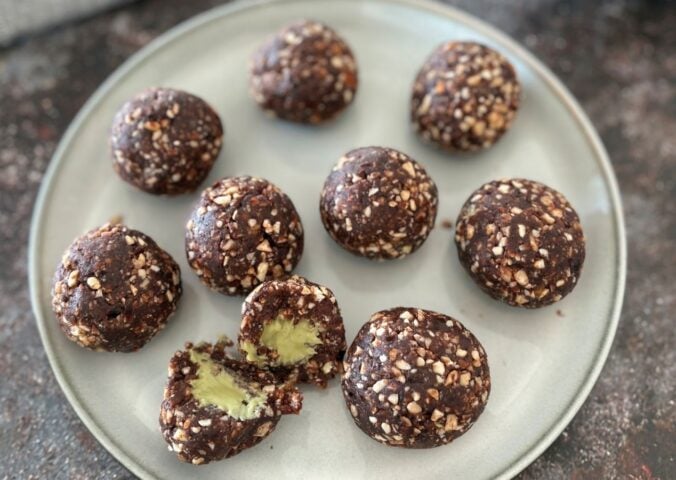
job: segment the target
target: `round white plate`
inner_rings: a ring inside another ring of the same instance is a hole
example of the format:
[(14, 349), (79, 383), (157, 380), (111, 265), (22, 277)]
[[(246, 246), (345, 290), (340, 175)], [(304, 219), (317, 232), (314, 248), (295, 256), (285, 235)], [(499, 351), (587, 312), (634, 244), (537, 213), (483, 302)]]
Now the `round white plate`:
[[(35, 209), (30, 250), (32, 300), (44, 345), (58, 380), (77, 413), (102, 444), (128, 468), (142, 478), (174, 478), (321, 479), (421, 478), (507, 478), (526, 467), (558, 436), (586, 398), (603, 365), (617, 325), (625, 279), (625, 245), (619, 195), (607, 156), (592, 127), (573, 99), (545, 67), (509, 38), (466, 14), (432, 3), (410, 0), (295, 0), (233, 4), (207, 12), (170, 31), (129, 60), (95, 93), (71, 125), (51, 163)], [(226, 124), (225, 147), (205, 186), (220, 177), (246, 173), (266, 177), (288, 192), (301, 214), (306, 232), (306, 252), (296, 272), (333, 288), (344, 315), (349, 342), (373, 311), (400, 305), (416, 306), (451, 314), (475, 332), (487, 350), (494, 384), (486, 410), (471, 431), (448, 446), (420, 451), (389, 448), (370, 439), (354, 426), (335, 380), (325, 392), (304, 387), (305, 401), (301, 415), (282, 418), (277, 431), (260, 445), (228, 460), (200, 467), (180, 463), (168, 450), (158, 431), (158, 415), (168, 359), (187, 340), (214, 340), (221, 333), (236, 337), (241, 299), (222, 296), (203, 288), (185, 261), (183, 245), (184, 223), (198, 194), (172, 198), (154, 197), (129, 187), (113, 174), (106, 138), (113, 114), (124, 101), (143, 88), (155, 85), (178, 87), (200, 95), (214, 106)], [(560, 303), (535, 311), (516, 309), (491, 300), (474, 285), (458, 263), (450, 231), (439, 226), (444, 219), (454, 219), (470, 192), (487, 180), (517, 175), (543, 181), (564, 193), (579, 212), (588, 241), (587, 260), (577, 289)], [(186, 292), (169, 326), (141, 351), (131, 354), (92, 353), (64, 339), (50, 310), (50, 284), (53, 271), (70, 242), (78, 235), (121, 214), (125, 223), (150, 235), (181, 264)], [(440, 192), (439, 224), (423, 247), (405, 260), (378, 263), (355, 257), (340, 249), (323, 230), (318, 213), (319, 190), (336, 160), (352, 147), (382, 144), (399, 149), (419, 160), (437, 182)], [(514, 127), (495, 148), (481, 154), (459, 158), (444, 154), (420, 143), (408, 125), (408, 98), (414, 75), (432, 48), (448, 39), (474, 39), (499, 49), (514, 63), (523, 84), (524, 99)], [(247, 95), (247, 58), (265, 37), (298, 17), (316, 18), (334, 27), (352, 46), (360, 66), (360, 85), (356, 100), (337, 120), (323, 127), (303, 127), (267, 118)]]

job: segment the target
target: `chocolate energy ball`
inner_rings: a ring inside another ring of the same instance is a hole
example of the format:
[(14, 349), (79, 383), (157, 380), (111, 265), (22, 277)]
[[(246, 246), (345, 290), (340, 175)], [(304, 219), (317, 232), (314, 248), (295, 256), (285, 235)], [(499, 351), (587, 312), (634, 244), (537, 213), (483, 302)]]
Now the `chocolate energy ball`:
[(52, 294), (52, 306), (64, 334), (71, 340), (86, 348), (97, 350), (129, 352), (140, 349), (159, 331), (164, 327), (168, 319), (175, 311), (182, 292), (179, 266), (168, 253), (163, 250), (147, 235), (122, 225), (106, 224), (74, 240), (63, 256), (54, 276)]
[(514, 69), (510, 62), (499, 53), (483, 45), (473, 42), (454, 42), (443, 43), (428, 58), (419, 72), (414, 84), (411, 103), (411, 118), (414, 128), (423, 139), (450, 151), (473, 151), (492, 146), (509, 129), (519, 106), (521, 88)]
[(184, 350), (176, 352), (169, 362), (169, 374), (159, 419), (162, 434), (171, 451), (175, 452), (180, 460), (197, 465), (228, 458), (256, 445), (272, 432), (283, 414), (299, 413), (302, 403), (302, 395), (293, 385), (282, 382), (270, 372), (231, 358), (225, 352), (225, 343), (221, 342), (214, 345), (204, 343), (194, 346), (187, 342)]
[(352, 102), (358, 85), (357, 66), (351, 50), (342, 38), (333, 30), (324, 24), (315, 21), (303, 20), (287, 26), (259, 48), (252, 58), (250, 66), (250, 91), (257, 103), (269, 114), (291, 121), (305, 123), (318, 124), (334, 117)]
[(123, 105), (114, 118), (110, 143), (113, 156), (113, 168), (123, 180), (149, 193), (174, 195), (194, 191), (209, 173), (221, 149), (223, 130), (218, 114), (201, 98), (180, 90), (165, 88), (152, 88), (141, 93)]
[(488, 294), (511, 305), (529, 308), (537, 308), (556, 302), (572, 291), (579, 278), (585, 256), (585, 241), (578, 215), (564, 196), (555, 190), (538, 182), (524, 179), (508, 179), (486, 183), (471, 194), (460, 212), (456, 225), (455, 240), (460, 262), (479, 286)]
[(328, 379), (333, 378), (340, 369), (340, 362), (346, 349), (345, 331), (341, 314), (334, 295), (328, 288), (311, 282), (300, 276), (293, 276), (284, 280), (272, 280), (259, 285), (246, 299), (242, 307), (242, 320), (239, 337), (239, 348), (248, 361), (297, 378), (299, 381), (312, 383), (325, 388)]
[(391, 148), (365, 147), (350, 151), (340, 159), (325, 182), (320, 199), (320, 213), (324, 226), (332, 238), (344, 248), (354, 254), (374, 259), (391, 259), (406, 256), (420, 247), (434, 226), (437, 210), (437, 187), (422, 166), (407, 155)]
[(491, 383), (486, 353), (476, 337), (459, 322), (443, 314), (420, 309), (399, 307), (375, 313), (360, 330), (346, 354), (342, 384), (345, 401), (356, 425), (370, 437), (388, 445), (409, 448), (428, 448), (447, 444), (468, 430), (484, 410), (490, 391)]
[(231, 295), (241, 295), (247, 293), (264, 281), (284, 276), (292, 271), (301, 258), (304, 240), (302, 223), (290, 198), (274, 185), (263, 179), (246, 176), (223, 178), (204, 191), (186, 226), (186, 251), (189, 264), (204, 284), (221, 293)]

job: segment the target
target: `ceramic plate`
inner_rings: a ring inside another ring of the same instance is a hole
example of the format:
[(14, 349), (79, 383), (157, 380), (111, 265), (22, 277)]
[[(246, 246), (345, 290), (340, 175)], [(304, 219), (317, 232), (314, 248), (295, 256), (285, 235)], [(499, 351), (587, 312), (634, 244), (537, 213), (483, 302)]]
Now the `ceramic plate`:
[[(591, 125), (570, 95), (545, 67), (509, 38), (467, 14), (432, 3), (410, 0), (293, 0), (237, 3), (207, 12), (170, 31), (130, 59), (95, 93), (69, 128), (50, 166), (35, 209), (30, 252), (32, 300), (44, 345), (58, 380), (77, 413), (102, 444), (129, 469), (142, 478), (246, 478), (250, 479), (347, 478), (428, 478), (508, 478), (527, 466), (558, 436), (586, 398), (606, 358), (618, 320), (625, 278), (625, 245), (618, 191), (606, 153)], [(246, 173), (269, 178), (292, 197), (306, 229), (306, 251), (296, 272), (333, 288), (343, 312), (349, 342), (373, 311), (400, 305), (415, 306), (447, 313), (465, 323), (483, 343), (489, 355), (493, 386), (488, 406), (473, 429), (450, 445), (430, 450), (408, 450), (386, 447), (368, 438), (353, 425), (336, 380), (324, 391), (303, 387), (305, 399), (302, 415), (283, 418), (276, 432), (256, 447), (228, 460), (200, 467), (180, 463), (168, 450), (158, 430), (158, 415), (168, 359), (187, 340), (213, 340), (222, 333), (236, 337), (242, 298), (228, 298), (203, 288), (186, 263), (183, 248), (184, 223), (199, 194), (170, 198), (154, 197), (129, 187), (113, 174), (106, 138), (113, 114), (125, 100), (143, 88), (155, 85), (177, 87), (198, 94), (214, 106), (226, 124), (225, 146), (204, 187), (220, 177)], [(469, 193), (487, 180), (518, 175), (545, 182), (564, 193), (579, 212), (588, 241), (586, 265), (576, 290), (558, 304), (531, 312), (495, 302), (478, 289), (459, 265), (450, 230), (440, 227), (443, 219), (454, 219)], [(93, 353), (65, 340), (50, 309), (50, 280), (63, 252), (75, 237), (119, 214), (129, 226), (145, 231), (176, 258), (183, 271), (185, 294), (168, 327), (141, 351), (131, 354)], [(423, 163), (441, 190), (438, 225), (420, 251), (403, 260), (379, 263), (357, 258), (340, 249), (323, 230), (318, 213), (319, 191), (334, 162), (350, 148), (380, 144), (400, 149)], [(408, 124), (409, 95), (414, 75), (432, 48), (448, 39), (473, 39), (502, 51), (515, 65), (524, 87), (523, 105), (510, 132), (491, 151), (461, 158), (446, 155), (419, 142)], [(260, 42), (285, 24), (300, 17), (316, 18), (334, 27), (352, 46), (360, 66), (360, 86), (355, 103), (335, 121), (317, 129), (268, 119), (247, 94), (247, 59)]]

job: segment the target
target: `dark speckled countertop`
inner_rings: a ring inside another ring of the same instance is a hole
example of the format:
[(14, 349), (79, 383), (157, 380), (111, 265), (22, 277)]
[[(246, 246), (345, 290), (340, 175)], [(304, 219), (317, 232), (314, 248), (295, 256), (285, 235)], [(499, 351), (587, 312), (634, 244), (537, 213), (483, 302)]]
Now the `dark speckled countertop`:
[[(516, 38), (553, 69), (581, 102), (606, 145), (619, 180), (624, 203), (628, 235), (629, 266), (624, 309), (614, 345), (600, 379), (576, 418), (546, 452), (519, 476), (524, 479), (676, 479), (676, 199), (676, 3), (664, 1), (461, 0), (449, 2), (478, 15)], [(132, 478), (131, 474), (101, 447), (76, 416), (60, 390), (48, 364), (31, 310), (27, 282), (27, 244), (33, 204), (49, 159), (69, 122), (92, 92), (126, 58), (169, 27), (220, 2), (216, 0), (149, 0), (31, 36), (0, 52), (0, 377), (0, 478)]]

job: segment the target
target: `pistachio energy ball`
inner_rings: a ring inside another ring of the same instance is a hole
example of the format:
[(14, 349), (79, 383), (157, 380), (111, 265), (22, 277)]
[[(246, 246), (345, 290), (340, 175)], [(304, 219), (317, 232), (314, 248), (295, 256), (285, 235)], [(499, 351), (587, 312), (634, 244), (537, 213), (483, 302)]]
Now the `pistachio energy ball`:
[(242, 295), (249, 292), (262, 282), (288, 275), (295, 267), (302, 256), (304, 240), (303, 229), (300, 218), (290, 198), (277, 187), (264, 179), (247, 176), (223, 178), (203, 192), (187, 223), (185, 243), (188, 262), (203, 283), (214, 290), (227, 295)]
[(375, 147), (365, 147), (350, 151), (340, 159), (326, 180), (320, 196), (320, 213), (325, 229), (336, 242), (351, 253), (373, 259), (390, 259), (403, 257), (413, 252), (421, 246), (433, 228), (437, 212), (437, 187), (422, 166), (407, 155), (391, 148)]
[(585, 256), (585, 240), (578, 215), (565, 197), (557, 191), (539, 182), (523, 179), (506, 179), (487, 183), (473, 192), (462, 208), (456, 223), (455, 240), (460, 262), (477, 284), (488, 294), (511, 305), (532, 308), (542, 307), (560, 300), (572, 291), (579, 279)]
[(194, 191), (208, 175), (221, 150), (223, 129), (219, 116), (210, 105), (200, 98), (184, 91), (167, 88), (152, 88), (142, 92), (124, 104), (115, 116), (112, 127), (110, 144), (113, 156), (113, 168), (123, 180), (149, 193), (175, 195)]
[(409, 448), (431, 448), (449, 443), (467, 431), (483, 412), (490, 392), (491, 382), (485, 350), (475, 336), (459, 322), (443, 314), (421, 309), (399, 307), (375, 313), (360, 330), (346, 353), (342, 386), (345, 401), (355, 423), (367, 435), (377, 441), (388, 445)]
[(52, 308), (65, 335), (71, 340), (86, 348), (97, 350), (129, 352), (140, 349), (159, 331), (164, 327), (168, 319), (175, 311), (182, 292), (179, 266), (168, 253), (163, 250), (147, 235), (122, 225), (106, 224), (75, 239), (63, 256), (54, 276), (52, 294)]
[(253, 56), (250, 63), (250, 91), (260, 107), (270, 114), (286, 120), (303, 123), (318, 124), (334, 117), (351, 103), (357, 90), (358, 81), (356, 61), (348, 45), (333, 29), (319, 22), (310, 20), (301, 20), (285, 27), (260, 47)]
[(313, 383), (323, 388), (340, 370), (340, 362), (346, 349), (345, 331), (341, 314), (334, 294), (327, 288), (299, 276), (293, 276), (289, 278), (268, 281), (258, 286), (246, 299), (242, 307), (242, 320), (239, 337), (239, 349), (248, 361), (294, 377), (303, 382)]
[(519, 106), (521, 89), (514, 67), (507, 59), (493, 49), (475, 42), (452, 41), (443, 44), (433, 51), (424, 64), (415, 79), (411, 102), (411, 118), (414, 128), (424, 140), (451, 151), (473, 151), (489, 147), (499, 140), (511, 125)]
[(187, 343), (184, 350), (176, 352), (170, 361), (168, 379), (164, 392), (159, 421), (162, 434), (169, 447), (182, 461), (198, 465), (230, 457), (257, 444), (273, 432), (282, 415), (300, 412), (302, 404), (302, 395), (294, 386), (279, 380), (274, 374), (250, 364), (230, 358), (225, 351), (226, 344), (221, 342), (213, 345), (206, 343), (195, 345)]

